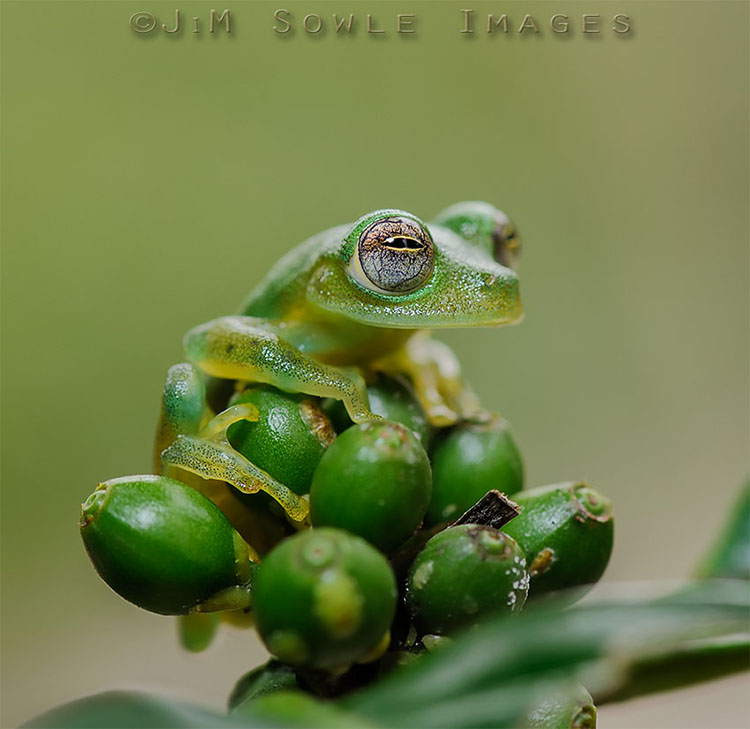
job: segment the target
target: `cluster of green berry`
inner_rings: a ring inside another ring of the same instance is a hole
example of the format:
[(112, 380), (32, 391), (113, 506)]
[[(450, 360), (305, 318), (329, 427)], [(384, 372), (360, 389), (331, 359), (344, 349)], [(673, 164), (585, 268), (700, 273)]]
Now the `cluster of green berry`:
[(431, 428), (408, 381), (383, 376), (367, 389), (371, 408), (384, 420), (353, 425), (340, 404), (255, 385), (232, 397), (228, 404), (251, 403), (261, 413), (258, 421), (237, 421), (228, 431), (229, 442), (250, 461), (309, 500), (311, 524), (294, 524), (266, 493), (244, 494), (224, 483), (205, 481), (182, 472), (179, 481), (165, 476), (133, 476), (103, 482), (83, 505), (80, 529), (88, 554), (103, 580), (124, 598), (152, 612), (184, 616), (184, 641), (195, 650), (207, 645), (219, 615), (233, 624), (253, 624), (277, 661), (275, 671), (296, 680), (309, 673), (339, 677), (367, 663), (370, 675), (429, 650), (457, 630), (472, 627), (491, 614), (520, 612), (528, 599), (596, 582), (604, 571), (612, 548), (613, 526), (610, 502), (582, 482), (560, 484), (523, 491), (523, 464), (505, 421), (494, 415), (442, 429)]

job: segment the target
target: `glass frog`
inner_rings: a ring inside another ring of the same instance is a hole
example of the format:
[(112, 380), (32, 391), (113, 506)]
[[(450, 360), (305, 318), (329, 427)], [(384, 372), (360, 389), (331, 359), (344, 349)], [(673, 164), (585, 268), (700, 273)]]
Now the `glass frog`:
[(239, 419), (258, 420), (258, 411), (250, 404), (235, 404), (214, 415), (207, 402), (206, 385), (223, 379), (240, 383), (266, 383), (282, 390), (341, 401), (355, 424), (378, 418), (369, 409), (365, 382), (379, 372), (409, 377), (432, 425), (447, 426), (478, 413), (478, 399), (462, 379), (456, 357), (447, 346), (429, 337), (428, 329), (454, 327), (496, 326), (518, 322), (522, 316), (517, 273), (513, 269), (521, 242), (509, 217), (486, 202), (463, 202), (445, 209), (430, 224), (403, 210), (387, 209), (368, 213), (350, 225), (337, 226), (314, 236), (284, 255), (246, 299), (237, 315), (220, 317), (188, 331), (183, 342), (189, 362), (173, 366), (167, 375), (155, 448), (156, 471), (183, 469), (207, 479), (222, 480), (245, 492), (267, 491), (285, 510), (292, 521), (304, 521), (308, 512), (307, 502), (233, 449), (226, 439), (226, 429)]

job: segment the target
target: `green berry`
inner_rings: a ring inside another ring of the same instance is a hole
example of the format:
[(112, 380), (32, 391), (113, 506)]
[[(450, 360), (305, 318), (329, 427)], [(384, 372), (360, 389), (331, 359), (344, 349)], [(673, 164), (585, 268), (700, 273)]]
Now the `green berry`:
[(311, 518), (314, 526), (330, 526), (342, 528), (362, 537), (386, 553), (390, 553), (410, 536), (421, 524), (430, 499), (431, 487), (431, 471), (428, 457), (415, 434), (400, 423), (384, 422), (356, 424), (340, 435), (324, 455), (314, 475), (310, 495)]
[(178, 626), (181, 645), (188, 651), (196, 653), (201, 652), (209, 647), (217, 631), (219, 620), (219, 613), (196, 613), (178, 616)]
[[(432, 431), (423, 408), (415, 393), (412, 384), (403, 377), (386, 375), (381, 373), (373, 384), (367, 386), (367, 390), (370, 408), (372, 412), (388, 420), (400, 423), (415, 432), (426, 449), (431, 437)], [(326, 400), (323, 405), (323, 409), (330, 418), (339, 434), (353, 425), (341, 401), (335, 400)]]
[(454, 428), (435, 446), (432, 456), (433, 478), (433, 492), (426, 519), (427, 524), (439, 524), (456, 519), (492, 489), (511, 495), (522, 489), (524, 477), (523, 465), (520, 454), (510, 433), (507, 422), (497, 416), (486, 423), (464, 423)]
[(245, 581), (250, 575), (247, 547), (219, 509), (203, 495), (179, 481), (160, 476), (142, 475), (113, 479), (100, 484), (83, 505), (79, 525), (85, 547), (99, 575), (118, 594), (142, 608), (161, 614), (186, 614), (190, 608), (221, 590)]
[(260, 415), (258, 422), (244, 420), (231, 425), (227, 434), (230, 443), (251, 462), (297, 493), (304, 494), (309, 491), (313, 474), (321, 458), (334, 438), (334, 431), (328, 418), (322, 411), (317, 400), (294, 394), (285, 393), (270, 387), (254, 387), (243, 392), (232, 404), (251, 403), (257, 407)]
[(521, 508), (521, 514), (501, 529), (516, 539), (526, 553), (531, 577), (530, 596), (536, 597), (556, 590), (594, 584), (601, 576), (608, 563), (613, 543), (613, 518), (611, 502), (584, 483), (563, 483), (536, 488), (515, 495), (514, 499)]
[(525, 729), (596, 729), (596, 722), (597, 711), (591, 696), (584, 686), (580, 684), (573, 684), (550, 691), (518, 720), (517, 725)]
[(473, 625), (492, 613), (520, 611), (525, 603), (528, 587), (525, 555), (514, 539), (491, 527), (468, 524), (446, 529), (431, 538), (415, 559), (409, 572), (406, 585), (406, 602), (418, 633), (441, 635), (462, 627)]
[(383, 417), (388, 420), (398, 422), (412, 430), (420, 439), (426, 449), (431, 432), (424, 409), (416, 396), (412, 384), (403, 378), (381, 375), (376, 382), (367, 388), (371, 412)]
[(395, 578), (385, 558), (365, 541), (340, 530), (323, 528), (301, 532), (278, 545), (261, 563), (254, 581), (254, 607), (257, 628), (269, 651), (285, 663), (323, 669), (334, 669), (346, 666), (364, 657), (381, 642), (393, 619), (396, 605)]

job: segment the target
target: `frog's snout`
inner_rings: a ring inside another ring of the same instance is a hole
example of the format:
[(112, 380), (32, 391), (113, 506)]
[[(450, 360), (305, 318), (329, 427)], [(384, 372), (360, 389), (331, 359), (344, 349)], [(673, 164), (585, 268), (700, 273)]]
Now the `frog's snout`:
[(523, 311), (520, 297), (519, 278), (515, 271), (498, 265), (496, 270), (481, 272), (480, 279), (482, 283), (478, 298), (484, 305), (485, 310), (489, 313), (492, 320), (497, 323), (512, 323), (520, 321), (523, 316)]

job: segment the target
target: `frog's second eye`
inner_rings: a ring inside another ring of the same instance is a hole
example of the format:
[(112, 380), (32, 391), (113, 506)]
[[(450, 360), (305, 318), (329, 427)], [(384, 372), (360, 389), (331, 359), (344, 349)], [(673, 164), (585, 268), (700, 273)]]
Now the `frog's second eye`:
[(428, 231), (416, 221), (406, 217), (394, 216), (379, 219), (372, 223), (360, 234), (350, 267), (351, 275), (361, 284), (380, 293), (393, 294), (403, 294), (416, 290), (428, 280), (434, 267), (434, 244)]
[(493, 256), (496, 261), (502, 265), (512, 269), (517, 270), (521, 246), (521, 239), (514, 225), (504, 213), (498, 211), (498, 213), (492, 233), (492, 242)]

